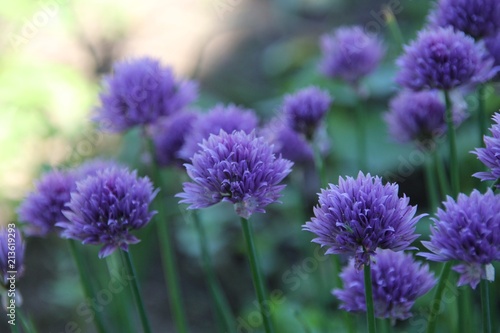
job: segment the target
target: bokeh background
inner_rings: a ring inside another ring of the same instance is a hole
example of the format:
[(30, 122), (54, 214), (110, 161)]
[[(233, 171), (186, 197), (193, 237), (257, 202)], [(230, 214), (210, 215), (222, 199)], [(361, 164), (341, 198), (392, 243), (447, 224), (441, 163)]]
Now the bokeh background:
[[(320, 35), (342, 25), (360, 24), (384, 40), (388, 51), (384, 63), (363, 82), (370, 94), (365, 113), (368, 125), (369, 171), (399, 183), (402, 190), (423, 213), (428, 205), (423, 178), (424, 160), (411, 145), (403, 146), (391, 141), (382, 118), (390, 98), (398, 90), (393, 80), (396, 69), (394, 63), (403, 46), (391, 34), (381, 13), (385, 5), (401, 9), (396, 16), (406, 41), (410, 40), (423, 25), (431, 2), (424, 0), (194, 0), (45, 0), (40, 1), (16, 0), (0, 5), (0, 206), (0, 225), (17, 220), (16, 208), (41, 173), (54, 167), (71, 167), (93, 156), (109, 156), (139, 168), (142, 155), (136, 132), (121, 136), (101, 133), (90, 120), (93, 107), (97, 104), (100, 80), (116, 60), (146, 55), (156, 57), (173, 67), (178, 75), (199, 80), (201, 95), (196, 105), (205, 110), (219, 101), (236, 103), (254, 109), (264, 121), (275, 115), (283, 95), (312, 84), (329, 89), (335, 99), (329, 118), (328, 131), (332, 144), (327, 160), (329, 181), (336, 182), (338, 175), (356, 175), (356, 130), (353, 109), (357, 99), (344, 83), (323, 79), (317, 70), (319, 55), (318, 39)], [(291, 180), (281, 206), (270, 208), (269, 213), (255, 218), (258, 245), (270, 289), (282, 290), (286, 300), (276, 308), (276, 319), (285, 332), (305, 332), (312, 327), (336, 328), (335, 319), (340, 317), (336, 302), (327, 288), (318, 300), (318, 280), (328, 285), (329, 260), (316, 262), (316, 267), (302, 277), (294, 267), (302, 267), (318, 248), (309, 244), (311, 236), (300, 231), (301, 225), (310, 218), (318, 186), (305, 172)], [(76, 310), (82, 299), (77, 274), (63, 241), (51, 236), (47, 239), (30, 239), (28, 243), (25, 277), (17, 284), (24, 297), (24, 307), (42, 332), (65, 332), (67, 323), (74, 320), (82, 332), (93, 332), (93, 326)], [(253, 292), (240, 229), (231, 207), (219, 205), (205, 211), (201, 217), (207, 227), (217, 271), (235, 313), (245, 320), (257, 308), (252, 304)], [(175, 244), (190, 325), (193, 332), (216, 332), (212, 305), (199, 262), (199, 251), (193, 226), (185, 222), (173, 196), (180, 188), (173, 171), (166, 171), (172, 186), (164, 191), (172, 195), (172, 222), (176, 231)], [(133, 249), (152, 322), (157, 332), (174, 332), (163, 280), (154, 228), (150, 226), (139, 233), (142, 242)], [(469, 190), (478, 183), (469, 176), (481, 167), (469, 151), (478, 145), (478, 133), (473, 121), (460, 127), (458, 134), (463, 188)], [(109, 278), (103, 272), (110, 263), (95, 260), (97, 248), (88, 249), (88, 258), (94, 262), (96, 285), (106, 286)], [(490, 114), (499, 108), (500, 102), (493, 86), (488, 95), (487, 109)], [(120, 325), (120, 315), (110, 310), (109, 321), (118, 322), (119, 332), (134, 332)], [(111, 301), (110, 309), (127, 296), (124, 292)], [(448, 311), (442, 321), (456, 322), (453, 311)], [(400, 330), (417, 331), (416, 325), (404, 323)], [(303, 189), (310, 199), (304, 204), (297, 193)], [(6, 320), (0, 320), (0, 332), (7, 332)], [(428, 222), (424, 222), (419, 231), (428, 234)], [(287, 277), (299, 277), (298, 284), (287, 282)], [(476, 106), (474, 98), (467, 100), (471, 110)]]

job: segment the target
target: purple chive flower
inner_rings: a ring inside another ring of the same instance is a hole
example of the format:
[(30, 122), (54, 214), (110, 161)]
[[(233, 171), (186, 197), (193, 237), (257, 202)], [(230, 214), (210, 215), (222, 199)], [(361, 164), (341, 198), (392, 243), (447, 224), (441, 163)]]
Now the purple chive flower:
[(280, 157), (275, 157), (271, 147), (263, 137), (256, 137), (254, 130), (249, 135), (243, 131), (234, 131), (231, 135), (222, 130), (218, 135), (211, 135), (207, 140), (203, 140), (200, 151), (193, 156), (191, 164), (185, 164), (187, 172), (192, 181), (183, 184), (184, 192), (175, 195), (183, 200), (179, 201), (190, 205), (187, 209), (196, 209), (208, 207), (222, 201), (233, 203), (237, 214), (242, 217), (247, 219), (255, 212), (265, 212), (264, 207), (278, 200), (280, 193), (286, 185), (278, 185), (291, 171), (293, 163)]
[(376, 248), (389, 249), (396, 251), (408, 249), (410, 245), (419, 235), (415, 235), (415, 225), (423, 215), (415, 216), (416, 207), (409, 205), (409, 198), (404, 195), (401, 199), (398, 195), (398, 184), (382, 184), (381, 178), (359, 172), (357, 179), (350, 177), (343, 178), (339, 177), (339, 185), (331, 185), (326, 189), (322, 189), (319, 195), (319, 203), (314, 209), (314, 217), (304, 225), (303, 230), (310, 231), (318, 236), (312, 241), (328, 248), (325, 254), (346, 254), (355, 256), (355, 265), (358, 270), (370, 261), (370, 256), (375, 254)]
[(179, 165), (188, 160), (179, 158), (179, 151), (184, 144), (186, 139), (191, 133), (192, 127), (198, 116), (196, 113), (189, 111), (184, 111), (162, 119), (150, 129), (155, 148), (156, 160), (160, 166)]
[(138, 125), (147, 125), (155, 122), (162, 116), (170, 115), (180, 110), (195, 99), (197, 94), (197, 85), (190, 81), (178, 81), (170, 67), (162, 67), (159, 61), (155, 59), (145, 57), (129, 61), (125, 61), (115, 64), (112, 75), (106, 76), (103, 83), (105, 91), (100, 95), (101, 106), (97, 108), (95, 120), (99, 122), (104, 129), (115, 132), (123, 131)]
[(77, 182), (76, 192), (71, 193), (71, 200), (66, 206), (68, 210), (62, 211), (68, 221), (59, 222), (55, 225), (63, 228), (62, 237), (80, 240), (84, 244), (103, 245), (99, 253), (100, 258), (108, 256), (119, 247), (123, 250), (128, 251), (128, 245), (138, 243), (139, 239), (129, 233), (130, 231), (144, 227), (151, 219), (155, 212), (149, 212), (149, 206), (158, 191), (153, 189), (153, 185), (147, 177), (138, 177), (136, 171), (131, 172), (124, 168), (109, 168), (103, 171), (98, 171), (95, 176), (90, 176), (81, 181)]
[(198, 117), (194, 123), (190, 135), (186, 137), (184, 145), (178, 154), (182, 159), (189, 160), (194, 154), (200, 150), (200, 145), (204, 139), (208, 139), (211, 134), (218, 134), (221, 129), (228, 133), (241, 130), (249, 133), (257, 127), (258, 123), (258, 119), (256, 115), (252, 110), (243, 108), (232, 104), (227, 105), (218, 104), (207, 113)]
[(351, 84), (356, 84), (365, 76), (371, 73), (379, 64), (385, 53), (382, 43), (375, 37), (365, 33), (362, 27), (357, 26), (351, 27), (340, 27), (331, 33), (321, 36), (320, 45), (322, 53), (322, 58), (320, 64), (320, 70), (324, 76), (335, 78), (340, 78)]
[(439, 0), (435, 8), (431, 13), (429, 22), (432, 27), (444, 27), (451, 26), (456, 30), (461, 31), (477, 39), (492, 35), (500, 30), (500, 2), (497, 0)]
[[(393, 322), (407, 319), (412, 316), (411, 309), (417, 299), (432, 289), (436, 281), (428, 266), (415, 261), (411, 255), (403, 252), (396, 252), (389, 250), (376, 250), (376, 259), (371, 266), (371, 271), (375, 316), (379, 318), (389, 318)], [(350, 312), (366, 312), (366, 308), (363, 271), (357, 270), (352, 259), (348, 266), (344, 268), (340, 274), (343, 284), (343, 289), (334, 289), (332, 293), (341, 301), (340, 308)]]
[[(414, 141), (417, 145), (425, 147), (436, 138), (440, 136), (446, 132), (446, 107), (441, 95), (438, 91), (434, 90), (416, 92), (409, 90), (404, 90), (390, 101), (389, 112), (383, 116), (388, 126), (389, 132), (396, 141), (403, 143)], [(463, 109), (460, 104), (454, 103), (453, 114), (455, 126), (458, 126), (465, 118), (465, 114)]]
[(75, 178), (72, 173), (55, 170), (43, 175), (35, 185), (35, 190), (28, 195), (21, 204), (18, 209), (19, 220), (24, 223), (24, 230), (27, 235), (32, 236), (45, 236), (49, 233), (58, 230), (55, 226), (56, 222), (67, 220), (62, 213), (63, 206), (70, 200), (70, 193), (75, 187)]
[(260, 133), (273, 148), (274, 153), (281, 154), (283, 158), (290, 160), (296, 163), (302, 164), (309, 163), (314, 161), (314, 153), (312, 147), (303, 134), (298, 133), (288, 126), (282, 119), (278, 118), (274, 119), (262, 129)]
[(282, 108), (283, 115), (289, 126), (297, 132), (304, 134), (308, 139), (312, 139), (316, 130), (323, 120), (330, 107), (332, 100), (329, 93), (318, 88), (312, 86), (303, 89), (292, 95), (285, 96)]
[[(8, 225), (7, 227), (0, 227), (0, 283), (4, 286), (8, 286), (8, 279), (10, 275), (8, 272), (16, 271), (16, 278), (19, 278), (23, 274), (24, 268), (24, 258), (25, 246), (19, 230)], [(13, 256), (9, 253), (15, 253), (15, 264), (8, 260), (8, 257)], [(13, 234), (15, 236), (9, 236)]]
[[(476, 155), (479, 160), (490, 169), (490, 171), (484, 172), (478, 172), (473, 175), (475, 177), (481, 179), (481, 181), (497, 181), (500, 177), (500, 113), (495, 113), (492, 119), (494, 120), (496, 124), (493, 124), (490, 130), (493, 136), (484, 136), (485, 148), (476, 148), (472, 153)], [(495, 187), (500, 188), (499, 183)]]
[(405, 48), (405, 53), (396, 61), (400, 69), (395, 80), (404, 87), (414, 90), (432, 89), (449, 90), (464, 85), (484, 82), (492, 77), (495, 73), (492, 69), (493, 62), (484, 50), (475, 44), (474, 40), (460, 31), (456, 32), (451, 28), (439, 28), (435, 30), (425, 30), (420, 32), (417, 39)]
[(445, 210), (439, 209), (435, 217), (430, 241), (421, 242), (432, 253), (418, 253), (429, 260), (441, 262), (453, 260), (461, 261), (460, 265), (454, 266), (454, 270), (460, 273), (459, 286), (469, 284), (474, 290), (481, 279), (492, 280), (494, 276), (492, 262), (500, 259), (500, 196), (495, 196), (490, 189), (484, 195), (475, 189), (469, 197), (460, 193), (456, 202), (450, 196), (443, 204)]

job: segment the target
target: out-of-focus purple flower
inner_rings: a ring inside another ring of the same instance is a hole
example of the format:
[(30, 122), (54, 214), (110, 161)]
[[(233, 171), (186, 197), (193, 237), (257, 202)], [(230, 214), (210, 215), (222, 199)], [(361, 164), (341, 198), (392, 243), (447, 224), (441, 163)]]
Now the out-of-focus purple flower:
[[(18, 278), (23, 274), (24, 268), (24, 257), (25, 247), (20, 231), (16, 228), (11, 228), (9, 224), (7, 227), (0, 227), (0, 283), (4, 286), (8, 286), (8, 279), (11, 274), (7, 272), (16, 271), (15, 277)], [(13, 260), (9, 260), (12, 256)]]
[(429, 21), (431, 27), (444, 27), (451, 26), (456, 30), (461, 31), (477, 39), (493, 35), (500, 30), (500, 2), (497, 0), (439, 0), (434, 8), (431, 12)]
[(433, 221), (435, 225), (431, 230), (431, 240), (421, 242), (432, 253), (418, 253), (429, 260), (441, 262), (456, 260), (462, 262), (453, 269), (460, 273), (459, 286), (469, 284), (474, 290), (481, 279), (492, 280), (492, 262), (500, 259), (500, 196), (495, 196), (490, 189), (484, 195), (475, 189), (469, 197), (460, 193), (456, 202), (450, 197), (443, 203), (445, 210), (439, 209)]
[[(490, 37), (484, 39), (486, 49), (494, 61), (494, 66), (499, 67), (500, 67), (500, 32), (498, 32), (498, 33)], [(497, 75), (496, 79), (498, 79), (498, 72)]]
[(203, 140), (202, 149), (193, 156), (191, 164), (185, 164), (187, 172), (192, 181), (183, 184), (184, 192), (175, 195), (183, 200), (179, 201), (190, 205), (187, 209), (196, 209), (208, 207), (222, 201), (233, 203), (237, 214), (244, 218), (248, 218), (255, 212), (265, 212), (264, 207), (278, 200), (285, 185), (278, 185), (291, 171), (293, 163), (280, 157), (276, 158), (270, 146), (263, 137), (256, 137), (254, 130), (249, 135), (243, 131), (235, 131), (230, 135), (221, 130), (219, 135), (211, 135), (207, 140)]
[(151, 128), (151, 133), (154, 144), (156, 160), (159, 165), (165, 167), (165, 166), (174, 165), (180, 166), (188, 160), (179, 158), (179, 151), (184, 144), (187, 137), (191, 135), (193, 124), (196, 120), (199, 114), (189, 111), (182, 111), (171, 116), (163, 118)]
[(285, 96), (282, 108), (283, 115), (289, 126), (297, 132), (304, 134), (309, 140), (312, 139), (316, 130), (323, 120), (330, 107), (332, 100), (329, 93), (313, 86), (302, 89), (294, 94)]
[(355, 256), (356, 269), (359, 269), (370, 261), (370, 256), (375, 254), (376, 248), (389, 249), (396, 251), (408, 249), (412, 243), (418, 236), (415, 232), (415, 226), (423, 215), (415, 216), (416, 207), (409, 205), (409, 198), (404, 195), (401, 199), (398, 195), (398, 184), (382, 184), (381, 178), (359, 172), (357, 179), (350, 177), (343, 178), (339, 177), (339, 185), (330, 184), (329, 188), (320, 190), (319, 203), (314, 209), (314, 217), (303, 226), (303, 230), (310, 231), (318, 236), (312, 241), (328, 248), (325, 254), (346, 254)]
[[(490, 130), (493, 136), (484, 136), (485, 148), (476, 148), (472, 153), (477, 155), (477, 158), (490, 169), (490, 171), (484, 172), (478, 172), (473, 175), (475, 177), (481, 179), (481, 181), (497, 181), (500, 177), (500, 113), (494, 113), (493, 119), (496, 124), (493, 124)], [(496, 187), (499, 188), (500, 184), (497, 184)]]
[(198, 117), (194, 122), (190, 135), (185, 138), (185, 142), (179, 153), (179, 157), (185, 160), (189, 160), (194, 154), (200, 150), (200, 145), (204, 139), (208, 139), (211, 134), (218, 134), (220, 130), (224, 130), (226, 133), (230, 133), (242, 130), (248, 133), (256, 129), (259, 121), (256, 115), (252, 110), (243, 108), (232, 104), (226, 105), (218, 104), (207, 113)]
[(295, 131), (286, 124), (286, 122), (279, 118), (276, 118), (271, 121), (262, 129), (260, 133), (272, 146), (275, 153), (280, 154), (286, 159), (290, 160), (296, 163), (302, 164), (309, 163), (314, 161), (314, 153), (310, 144), (306, 139), (304, 135)]
[(56, 231), (55, 224), (60, 221), (65, 221), (66, 219), (62, 213), (63, 206), (70, 200), (70, 193), (75, 187), (75, 177), (72, 173), (55, 170), (45, 174), (36, 182), (34, 191), (29, 194), (20, 205), (18, 209), (19, 220), (25, 224), (24, 230), (27, 235), (32, 236), (45, 236), (50, 232)]
[(99, 253), (99, 257), (105, 257), (109, 255), (119, 247), (128, 252), (128, 245), (138, 243), (139, 239), (128, 232), (144, 227), (151, 219), (155, 212), (149, 211), (149, 206), (158, 191), (153, 191), (153, 185), (147, 177), (138, 177), (136, 171), (131, 172), (124, 168), (109, 168), (103, 171), (98, 171), (95, 176), (90, 176), (81, 181), (77, 182), (76, 191), (71, 193), (71, 199), (63, 213), (68, 220), (59, 222), (55, 225), (63, 228), (62, 237), (80, 240), (84, 244), (103, 245)]
[[(435, 138), (440, 136), (446, 132), (446, 108), (439, 91), (433, 90), (416, 92), (409, 90), (404, 90), (390, 101), (389, 112), (383, 116), (388, 126), (389, 132), (394, 139), (400, 143), (415, 142), (420, 146), (427, 147)], [(453, 115), (455, 127), (457, 126), (466, 118), (465, 113), (460, 103), (453, 103)]]
[[(379, 318), (388, 318), (392, 321), (399, 320), (404, 320), (412, 316), (411, 309), (417, 299), (432, 289), (436, 281), (428, 266), (415, 261), (411, 255), (403, 252), (396, 252), (389, 250), (376, 250), (376, 259), (371, 266), (371, 271), (375, 316)], [(352, 259), (348, 266), (343, 269), (340, 275), (343, 282), (343, 289), (334, 289), (332, 293), (341, 301), (340, 308), (351, 312), (366, 312), (366, 307), (363, 272), (355, 268), (354, 262)]]
[(113, 74), (105, 77), (103, 83), (105, 91), (100, 94), (101, 104), (97, 109), (95, 119), (100, 123), (102, 128), (114, 132), (120, 132), (138, 125), (147, 125), (155, 122), (162, 116), (170, 115), (180, 110), (195, 99), (197, 95), (197, 85), (190, 81), (178, 81), (170, 67), (162, 67), (159, 61), (155, 59), (145, 57), (127, 61), (120, 62), (114, 65)]
[(413, 90), (433, 89), (448, 90), (464, 85), (484, 82), (492, 78), (496, 73), (492, 68), (493, 60), (489, 57), (484, 49), (475, 44), (474, 40), (460, 31), (456, 32), (451, 27), (447, 28), (439, 28), (435, 30), (425, 30), (420, 32), (417, 39), (408, 46), (405, 46), (405, 53), (397, 60), (397, 64), (400, 68), (396, 78), (397, 82), (403, 86)]
[(371, 73), (379, 64), (385, 53), (382, 43), (376, 37), (366, 34), (361, 26), (353, 26), (351, 27), (340, 27), (329, 34), (325, 34), (321, 37), (320, 44), (322, 54), (322, 58), (320, 64), (320, 70), (325, 76), (333, 78), (340, 78), (351, 84), (355, 84), (365, 76)]

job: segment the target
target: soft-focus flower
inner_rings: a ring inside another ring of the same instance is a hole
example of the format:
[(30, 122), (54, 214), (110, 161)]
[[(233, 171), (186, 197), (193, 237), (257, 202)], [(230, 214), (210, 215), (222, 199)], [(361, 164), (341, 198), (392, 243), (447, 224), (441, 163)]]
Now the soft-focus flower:
[(228, 133), (242, 130), (248, 134), (258, 126), (258, 119), (256, 115), (252, 110), (243, 108), (232, 104), (226, 105), (218, 104), (207, 113), (198, 117), (194, 122), (190, 135), (185, 138), (185, 142), (179, 153), (180, 157), (185, 160), (189, 160), (194, 154), (200, 150), (200, 145), (204, 139), (208, 139), (211, 134), (218, 134), (221, 129)]
[(308, 139), (312, 139), (316, 130), (323, 120), (330, 107), (332, 100), (329, 93), (318, 88), (312, 86), (302, 89), (294, 94), (285, 96), (282, 108), (283, 115), (289, 126), (297, 132), (304, 134)]
[(24, 230), (27, 235), (32, 236), (44, 236), (56, 230), (55, 226), (56, 222), (67, 220), (62, 213), (63, 206), (70, 200), (70, 193), (75, 187), (75, 178), (73, 173), (55, 170), (43, 175), (35, 185), (35, 189), (27, 196), (21, 204), (18, 209), (19, 220), (24, 223)]
[(160, 166), (179, 165), (179, 166), (188, 159), (180, 159), (179, 154), (180, 150), (185, 142), (186, 138), (190, 136), (193, 125), (199, 114), (189, 111), (184, 111), (162, 119), (150, 129), (154, 144), (156, 160)]
[(145, 57), (127, 61), (120, 62), (114, 65), (113, 74), (104, 78), (104, 92), (100, 94), (101, 106), (97, 107), (95, 120), (99, 122), (104, 129), (115, 132), (123, 131), (135, 126), (154, 123), (162, 116), (170, 115), (180, 110), (195, 99), (197, 95), (197, 85), (190, 81), (178, 81), (170, 67), (162, 67), (159, 61), (155, 59)]
[(456, 260), (462, 263), (454, 267), (454, 270), (460, 273), (459, 286), (468, 284), (475, 289), (481, 279), (492, 280), (494, 275), (491, 271), (492, 267), (491, 263), (496, 260), (500, 260), (500, 196), (495, 196), (490, 189), (483, 195), (475, 189), (469, 197), (460, 193), (456, 202), (450, 196), (444, 203), (444, 210), (438, 209), (436, 216), (433, 220), (435, 225), (431, 230), (431, 240), (421, 242), (432, 253), (418, 253), (429, 260), (441, 262)]
[[(392, 321), (399, 320), (404, 320), (412, 316), (410, 311), (416, 300), (432, 289), (436, 282), (433, 274), (429, 271), (429, 267), (413, 260), (412, 255), (388, 250), (376, 250), (376, 259), (371, 266), (371, 271), (375, 316), (379, 318), (388, 318)], [(355, 268), (354, 261), (351, 260), (348, 266), (344, 268), (340, 274), (343, 284), (343, 289), (334, 289), (332, 293), (341, 301), (340, 308), (351, 312), (366, 312), (366, 307), (363, 272)]]
[[(18, 278), (23, 274), (24, 268), (24, 257), (25, 247), (20, 231), (16, 228), (11, 228), (9, 225), (8, 228), (4, 227), (0, 227), (0, 283), (4, 286), (8, 286), (8, 279), (11, 274), (7, 272), (16, 271), (15, 277)], [(14, 260), (9, 260), (10, 257)]]
[[(484, 136), (485, 148), (476, 148), (472, 153), (477, 155), (477, 158), (490, 169), (490, 171), (484, 172), (476, 172), (473, 176), (478, 178), (482, 181), (497, 181), (500, 177), (500, 113), (494, 113), (493, 119), (495, 122), (490, 129), (493, 136)], [(496, 188), (500, 187), (497, 183)]]
[(99, 172), (94, 176), (90, 176), (81, 181), (77, 182), (76, 191), (71, 193), (71, 200), (66, 206), (67, 210), (63, 211), (67, 221), (58, 222), (56, 225), (64, 229), (61, 235), (66, 238), (80, 240), (84, 244), (103, 245), (99, 253), (101, 258), (109, 255), (119, 247), (124, 250), (128, 251), (128, 245), (138, 243), (139, 239), (128, 232), (144, 227), (151, 219), (155, 212), (149, 211), (149, 206), (158, 191), (153, 191), (153, 185), (147, 177), (138, 177), (136, 171), (130, 172), (125, 168), (110, 168)]
[(178, 197), (183, 199), (179, 202), (189, 204), (189, 209), (197, 209), (207, 207), (222, 201), (233, 202), (237, 214), (244, 218), (249, 218), (254, 212), (265, 212), (264, 207), (278, 200), (280, 193), (285, 186), (279, 184), (291, 171), (293, 163), (280, 157), (275, 157), (271, 147), (263, 137), (256, 137), (254, 130), (249, 135), (243, 131), (235, 131), (230, 135), (221, 130), (219, 135), (210, 135), (209, 140), (204, 140), (199, 151), (193, 156), (191, 164), (185, 164), (187, 172), (192, 181), (183, 184), (184, 192), (177, 194)]
[(352, 84), (356, 84), (361, 79), (372, 72), (379, 64), (385, 53), (382, 43), (376, 37), (366, 34), (361, 26), (355, 26), (351, 27), (341, 27), (329, 34), (326, 34), (321, 37), (320, 44), (322, 55), (320, 66), (320, 70), (325, 76), (333, 78), (338, 77)]
[(293, 161), (295, 163), (305, 164), (314, 161), (314, 153), (310, 143), (307, 140), (303, 134), (298, 133), (288, 126), (288, 124), (278, 117), (269, 122), (259, 133), (272, 145), (274, 153), (281, 154), (286, 159)]
[(456, 30), (461, 31), (477, 39), (492, 35), (500, 30), (500, 2), (497, 0), (439, 0), (436, 6), (430, 15), (430, 25), (433, 27), (444, 27), (451, 26)]
[(492, 69), (493, 60), (487, 57), (486, 51), (475, 44), (474, 39), (460, 31), (455, 32), (451, 27), (447, 28), (439, 28), (435, 30), (425, 30), (420, 32), (417, 39), (408, 46), (405, 46), (405, 53), (396, 61), (400, 69), (395, 80), (403, 86), (413, 90), (434, 89), (449, 90), (462, 85), (480, 83), (490, 79), (495, 73)]
[(375, 254), (376, 248), (389, 249), (396, 251), (408, 249), (411, 243), (419, 236), (415, 234), (415, 225), (423, 215), (415, 216), (416, 207), (409, 205), (409, 198), (404, 195), (401, 199), (398, 195), (398, 184), (382, 184), (381, 178), (359, 172), (357, 179), (350, 177), (343, 178), (339, 177), (339, 185), (331, 185), (326, 189), (322, 189), (319, 195), (319, 203), (314, 209), (314, 217), (304, 225), (303, 229), (312, 232), (318, 236), (312, 241), (328, 248), (325, 254), (346, 254), (355, 256), (356, 269), (360, 269), (364, 264), (369, 264), (370, 256)]
[[(396, 141), (403, 143), (414, 141), (420, 146), (426, 147), (432, 141), (446, 132), (446, 107), (441, 95), (438, 91), (434, 90), (416, 92), (409, 90), (404, 90), (390, 101), (389, 112), (383, 116), (388, 126), (389, 132)], [(465, 119), (465, 112), (459, 103), (453, 103), (453, 119), (456, 127)]]

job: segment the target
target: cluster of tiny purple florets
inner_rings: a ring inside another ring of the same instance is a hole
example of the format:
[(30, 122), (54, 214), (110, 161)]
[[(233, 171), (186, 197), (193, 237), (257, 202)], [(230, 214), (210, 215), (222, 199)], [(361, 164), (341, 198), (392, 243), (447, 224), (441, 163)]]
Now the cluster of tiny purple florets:
[(188, 174), (192, 181), (184, 183), (184, 191), (176, 196), (183, 199), (179, 202), (189, 204), (189, 209), (197, 209), (207, 207), (222, 201), (234, 203), (236, 214), (248, 219), (254, 212), (265, 212), (264, 207), (278, 200), (285, 185), (278, 184), (291, 172), (292, 163), (285, 159), (275, 156), (270, 145), (261, 137), (256, 137), (255, 132), (248, 134), (243, 131), (235, 131), (229, 134), (221, 130), (218, 135), (212, 135), (201, 144), (201, 149), (192, 158), (192, 162), (185, 165)]
[(398, 197), (398, 184), (383, 184), (381, 178), (373, 177), (369, 174), (365, 175), (360, 172), (356, 178), (348, 177), (344, 179), (340, 177), (338, 185), (331, 185), (326, 189), (322, 189), (319, 195), (319, 203), (314, 209), (314, 217), (304, 225), (304, 229), (313, 233), (317, 236), (313, 241), (327, 248), (326, 254), (347, 254), (355, 257), (355, 264), (357, 269), (370, 263), (370, 257), (375, 254), (376, 248), (389, 249), (396, 251), (408, 249), (412, 243), (418, 236), (415, 232), (416, 224), (423, 215), (415, 216), (416, 207), (409, 205), (409, 197)]
[[(415, 261), (411, 254), (389, 250), (376, 250), (376, 259), (371, 266), (371, 273), (375, 316), (379, 318), (388, 318), (392, 321), (408, 319), (411, 315), (411, 309), (416, 299), (425, 294), (435, 285), (436, 281), (428, 266)], [(343, 289), (336, 289), (332, 292), (341, 302), (340, 308), (352, 312), (366, 312), (366, 304), (363, 272), (356, 268), (352, 259), (348, 266), (344, 268), (340, 274), (343, 284)]]
[(432, 229), (431, 240), (421, 242), (431, 253), (419, 253), (429, 260), (442, 262), (456, 260), (461, 263), (453, 268), (461, 274), (458, 285), (468, 284), (475, 289), (481, 279), (492, 279), (489, 267), (493, 261), (500, 260), (500, 197), (489, 190), (483, 195), (475, 189), (469, 197), (460, 193), (456, 201), (450, 197), (444, 203), (444, 209), (439, 209), (436, 216), (433, 220), (435, 225)]

